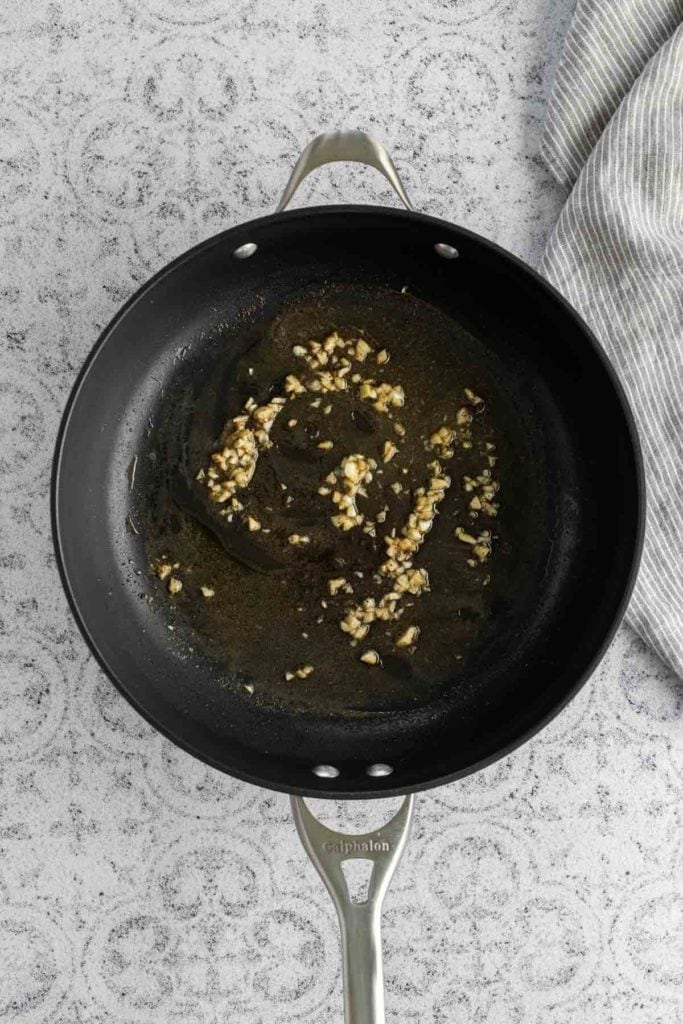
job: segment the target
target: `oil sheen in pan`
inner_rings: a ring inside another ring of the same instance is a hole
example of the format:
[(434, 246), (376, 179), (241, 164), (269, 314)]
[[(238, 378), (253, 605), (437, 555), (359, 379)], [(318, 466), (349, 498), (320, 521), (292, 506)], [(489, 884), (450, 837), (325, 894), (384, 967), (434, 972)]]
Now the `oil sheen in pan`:
[[(369, 286), (340, 286), (293, 297), (274, 320), (255, 323), (236, 341), (229, 328), (219, 334), (219, 345), (201, 346), (193, 363), (175, 384), (158, 413), (158, 467), (145, 514), (146, 551), (150, 565), (164, 556), (178, 564), (183, 590), (171, 599), (159, 582), (159, 602), (175, 626), (169, 643), (188, 638), (237, 678), (250, 699), (330, 713), (373, 711), (426, 701), (440, 686), (455, 685), (464, 659), (484, 643), (495, 626), (496, 608), (505, 604), (533, 555), (534, 522), (540, 499), (528, 461), (524, 430), (500, 383), (501, 371), (481, 344), (441, 312), (410, 295)], [(261, 454), (252, 483), (238, 497), (269, 534), (221, 527), (196, 472), (207, 463), (227, 419), (238, 414), (250, 395), (260, 404), (281, 391), (285, 376), (297, 366), (291, 349), (336, 330), (345, 338), (363, 337), (375, 350), (388, 349), (391, 359), (387, 367), (367, 366), (362, 372), (403, 386), (406, 398), (396, 417), (406, 430), (399, 441), (391, 420), (374, 412), (353, 387), (311, 408), (312, 394), (289, 404), (272, 427), (273, 448)], [(413, 489), (427, 483), (434, 454), (425, 449), (425, 440), (464, 404), (466, 387), (485, 398), (485, 408), (475, 418), (472, 449), (457, 448), (446, 469), (453, 482), (414, 564), (429, 571), (430, 591), (408, 599), (400, 622), (374, 622), (367, 638), (354, 647), (339, 626), (347, 608), (370, 595), (378, 598), (387, 588), (372, 579), (385, 555), (384, 534), (402, 526), (414, 501)], [(386, 504), (390, 509), (374, 540), (356, 528), (344, 534), (330, 525), (334, 507), (317, 489), (345, 455), (358, 452), (376, 459), (379, 468), (362, 509), (372, 520)], [(495, 477), (500, 486), (498, 517), (476, 522), (493, 533), (493, 553), (483, 566), (470, 566), (471, 552), (454, 534), (457, 525), (469, 528), (468, 506), (472, 496), (462, 486), (463, 477), (480, 475), (492, 450), (495, 456)], [(419, 642), (410, 653), (395, 647), (395, 639), (412, 624), (420, 628)], [(353, 594), (329, 595), (328, 580), (343, 577), (353, 586)], [(385, 440), (395, 441), (400, 452), (387, 465), (381, 460)], [(308, 664), (315, 669), (307, 679), (285, 679), (286, 672)], [(379, 652), (381, 664), (370, 667), (359, 659), (367, 648)], [(286, 539), (294, 533), (310, 537), (310, 543), (293, 549)], [(207, 601), (200, 586), (210, 586), (216, 595)], [(317, 448), (327, 438), (334, 442), (331, 451)], [(257, 568), (251, 567), (253, 547), (258, 549)]]

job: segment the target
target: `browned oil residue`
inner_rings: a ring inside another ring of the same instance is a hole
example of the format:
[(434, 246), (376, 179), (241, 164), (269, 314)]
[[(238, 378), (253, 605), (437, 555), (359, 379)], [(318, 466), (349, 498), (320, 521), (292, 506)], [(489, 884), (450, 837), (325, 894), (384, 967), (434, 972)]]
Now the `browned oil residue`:
[[(427, 701), (438, 688), (453, 682), (467, 654), (486, 637), (492, 600), (505, 584), (506, 551), (514, 541), (505, 512), (505, 477), (511, 472), (516, 436), (497, 405), (499, 386), (475, 341), (439, 311), (404, 293), (348, 286), (326, 290), (291, 303), (276, 319), (260, 326), (249, 349), (236, 364), (229, 351), (192, 402), (191, 415), (170, 417), (163, 428), (171, 439), (166, 481), (145, 525), (150, 564), (165, 556), (181, 564), (182, 592), (166, 601), (203, 650), (230, 672), (248, 679), (247, 698), (329, 713), (378, 711)], [(290, 401), (271, 429), (272, 448), (261, 452), (252, 482), (238, 496), (245, 510), (230, 523), (208, 499), (206, 485), (196, 477), (219, 442), (223, 422), (239, 414), (250, 395), (260, 405), (279, 393), (294, 364), (292, 349), (335, 331), (345, 338), (365, 338), (375, 352), (386, 349), (391, 355), (389, 366), (363, 369), (404, 388), (406, 405), (389, 418), (359, 399), (356, 387), (311, 406), (316, 395), (306, 394)], [(339, 625), (350, 608), (387, 591), (387, 580), (377, 580), (377, 568), (386, 558), (385, 534), (401, 530), (415, 501), (415, 490), (428, 482), (435, 453), (425, 449), (425, 441), (463, 406), (465, 387), (486, 399), (474, 418), (471, 449), (457, 447), (445, 470), (453, 480), (414, 564), (428, 570), (430, 589), (418, 596), (406, 595), (402, 617), (396, 622), (374, 622), (366, 638), (353, 645)], [(355, 528), (344, 534), (331, 523), (331, 499), (318, 493), (321, 484), (348, 453), (361, 453), (378, 464), (361, 509), (372, 522), (387, 509), (374, 537)], [(462, 478), (479, 476), (494, 451), (502, 514), (473, 522)], [(492, 531), (492, 553), (483, 564), (474, 565), (470, 549), (455, 534), (456, 527)], [(420, 640), (408, 649), (395, 646), (397, 638), (414, 625)], [(329, 579), (345, 578), (349, 586), (331, 595)], [(252, 516), (262, 528), (251, 533), (242, 521)], [(388, 441), (399, 450), (387, 463), (383, 459)], [(379, 660), (360, 661), (363, 651), (376, 650)], [(309, 538), (303, 545), (289, 543), (292, 534)], [(209, 601), (201, 594), (202, 585), (215, 592)], [(292, 669), (314, 666), (303, 678)], [(403, 437), (396, 434), (396, 420), (406, 429)], [(319, 447), (328, 438), (333, 448)]]

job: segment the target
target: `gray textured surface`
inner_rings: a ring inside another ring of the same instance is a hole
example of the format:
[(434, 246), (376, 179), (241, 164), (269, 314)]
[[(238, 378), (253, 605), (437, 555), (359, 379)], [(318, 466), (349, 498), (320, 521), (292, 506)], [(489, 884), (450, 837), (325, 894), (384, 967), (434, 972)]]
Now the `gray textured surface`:
[[(465, 222), (535, 262), (563, 200), (537, 156), (543, 109), (571, 0), (352, 0), (331, 4), (266, 0), (71, 0), (62, 4), (29, 0), (6, 6), (0, 27), (4, 103), (0, 112), (0, 287), (3, 315), (0, 430), (0, 615), (0, 1021), (76, 1024), (212, 1024), (342, 1020), (338, 949), (332, 908), (295, 838), (285, 799), (236, 783), (205, 769), (152, 733), (103, 679), (69, 620), (51, 555), (46, 494), (53, 436), (69, 385), (101, 327), (150, 272), (208, 233), (271, 208), (300, 147), (322, 127), (369, 127), (390, 144), (417, 207)], [(419, 799), (416, 832), (387, 901), (385, 929), (389, 1021), (507, 1024), (674, 1024), (683, 1020), (683, 916), (681, 820), (683, 710), (680, 685), (624, 630), (592, 682), (541, 736), (482, 774)], [(337, 168), (311, 179), (301, 198), (390, 200), (387, 188), (371, 171)], [(337, 824), (366, 825), (389, 810), (356, 806), (326, 811)]]

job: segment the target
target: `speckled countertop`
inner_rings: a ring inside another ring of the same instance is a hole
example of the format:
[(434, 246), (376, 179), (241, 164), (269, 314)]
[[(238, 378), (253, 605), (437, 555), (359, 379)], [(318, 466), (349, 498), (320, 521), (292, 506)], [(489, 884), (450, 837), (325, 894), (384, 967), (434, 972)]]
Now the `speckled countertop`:
[[(0, 376), (0, 1020), (23, 1024), (245, 1024), (341, 1021), (339, 954), (334, 911), (295, 837), (286, 799), (230, 780), (200, 765), (153, 733), (101, 676), (71, 621), (57, 579), (49, 533), (47, 494), (50, 456), (61, 409), (81, 361), (119, 305), (160, 265), (219, 228), (271, 210), (300, 149), (320, 129), (366, 127), (390, 145), (417, 208), (466, 223), (535, 263), (563, 199), (537, 156), (541, 120), (572, 0), (290, 0), (26, 0), (5, 5), (0, 26), (0, 280), (3, 354)], [(681, 824), (683, 703), (681, 688), (627, 630), (622, 630), (593, 680), (549, 728), (517, 752), (475, 777), (419, 797), (415, 833), (387, 900), (384, 925), (389, 1021), (449, 1024), (674, 1024), (683, 1020), (683, 914)], [(392, 201), (383, 179), (367, 170), (339, 166), (310, 178), (299, 199)], [(326, 807), (327, 820), (359, 829), (384, 819), (390, 807)]]

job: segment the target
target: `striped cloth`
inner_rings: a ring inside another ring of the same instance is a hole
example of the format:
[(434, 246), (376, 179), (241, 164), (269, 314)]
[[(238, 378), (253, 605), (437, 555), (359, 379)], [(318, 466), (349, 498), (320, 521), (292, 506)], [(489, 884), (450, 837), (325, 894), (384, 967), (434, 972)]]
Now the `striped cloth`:
[(683, 0), (579, 0), (561, 60), (549, 106), (542, 153), (559, 182), (572, 190), (544, 254), (540, 269), (580, 312), (598, 336), (620, 376), (637, 419), (644, 453), (648, 493), (647, 524), (643, 563), (626, 619), (677, 673), (683, 677), (683, 24)]

